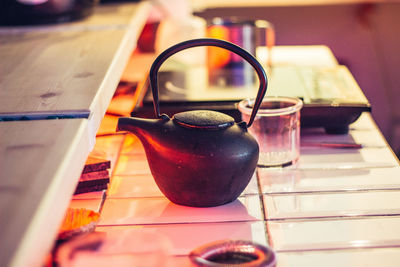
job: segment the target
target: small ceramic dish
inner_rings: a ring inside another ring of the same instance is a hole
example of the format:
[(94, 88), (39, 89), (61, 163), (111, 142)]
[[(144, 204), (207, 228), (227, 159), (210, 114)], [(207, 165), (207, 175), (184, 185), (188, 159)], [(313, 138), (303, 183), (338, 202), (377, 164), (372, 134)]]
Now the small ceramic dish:
[(253, 267), (272, 267), (276, 265), (276, 257), (274, 251), (267, 247), (250, 241), (240, 240), (221, 240), (201, 246), (192, 251), (189, 256), (191, 262), (197, 266), (204, 266), (225, 267), (230, 266)]

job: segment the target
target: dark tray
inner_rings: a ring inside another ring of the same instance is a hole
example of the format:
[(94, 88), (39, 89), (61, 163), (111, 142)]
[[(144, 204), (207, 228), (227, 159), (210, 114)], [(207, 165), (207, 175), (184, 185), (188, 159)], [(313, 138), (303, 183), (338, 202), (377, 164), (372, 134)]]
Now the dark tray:
[[(362, 113), (371, 111), (371, 106), (349, 71), (345, 66), (339, 66), (335, 68), (327, 68), (288, 66), (274, 67), (267, 92), (267, 95), (274, 95), (298, 97), (303, 100), (304, 105), (301, 111), (301, 124), (302, 128), (319, 127), (324, 127), (327, 133), (336, 134), (343, 134), (348, 132), (349, 125), (357, 120)], [(238, 93), (241, 88), (227, 88), (218, 90), (224, 90), (221, 98), (215, 97), (211, 89), (207, 89), (210, 94), (203, 93), (198, 96), (194, 94), (187, 94), (185, 90), (204, 90), (194, 87), (205, 84), (196, 80), (196, 85), (192, 86), (188, 81), (187, 71), (164, 71), (159, 73), (159, 86), (160, 108), (161, 112), (171, 116), (177, 112), (200, 109), (216, 110), (231, 115), (237, 121), (241, 121), (241, 116), (236, 104), (243, 98), (255, 98), (257, 86), (252, 89), (244, 89)], [(147, 91), (142, 101), (136, 106), (131, 115), (137, 117), (154, 118), (154, 113), (151, 93)], [(202, 77), (200, 76), (192, 75), (188, 77)], [(210, 95), (210, 100), (206, 99)], [(168, 89), (172, 86), (172, 90)]]

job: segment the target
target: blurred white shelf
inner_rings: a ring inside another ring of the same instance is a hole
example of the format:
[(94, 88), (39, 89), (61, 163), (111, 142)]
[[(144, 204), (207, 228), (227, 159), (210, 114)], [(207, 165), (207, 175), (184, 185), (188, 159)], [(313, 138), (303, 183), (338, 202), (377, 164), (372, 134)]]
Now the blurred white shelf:
[(252, 7), (263, 7), (286, 6), (300, 6), (323, 5), (332, 5), (355, 4), (378, 3), (385, 3), (396, 2), (395, 0), (390, 1), (386, 0), (308, 0), (304, 1), (296, 0), (267, 0), (269, 1), (261, 0), (250, 0), (246, 1), (240, 0), (207, 0), (199, 1), (191, 0), (192, 7), (197, 11), (206, 9), (219, 8), (229, 8)]
[(95, 142), (95, 135), (116, 88), (128, 60), (136, 45), (137, 39), (147, 19), (150, 9), (149, 2), (99, 5), (93, 15), (84, 20), (69, 23), (46, 26), (24, 27), (0, 27), (0, 119), (0, 215), (0, 266), (42, 266), (53, 244), (66, 209), (73, 193), (88, 155)]

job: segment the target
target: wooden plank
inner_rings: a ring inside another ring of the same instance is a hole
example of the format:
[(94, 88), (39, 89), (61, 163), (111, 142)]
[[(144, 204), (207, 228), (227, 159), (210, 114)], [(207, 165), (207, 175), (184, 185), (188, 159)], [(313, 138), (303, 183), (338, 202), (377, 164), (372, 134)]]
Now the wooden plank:
[(99, 179), (104, 179), (109, 178), (109, 171), (107, 170), (101, 170), (103, 171), (98, 171), (86, 173), (83, 173), (80, 177), (79, 181), (82, 182), (87, 181), (91, 181)]
[(110, 5), (100, 6), (93, 17), (80, 22), (51, 27), (2, 28), (0, 32), (0, 71), (1, 75), (0, 84), (0, 118), (7, 119), (40, 119), (57, 116), (86, 117), (94, 117), (97, 123), (103, 115), (110, 101), (130, 54), (135, 46), (136, 40), (147, 18), (148, 5), (142, 4)]
[(119, 43), (124, 35), (124, 31), (119, 30), (103, 32), (62, 32), (40, 33), (28, 33), (12, 35), (0, 35), (0, 54), (2, 59), (0, 67), (3, 74), (0, 84), (0, 112), (3, 118), (10, 116), (25, 116), (29, 118), (39, 113), (50, 116), (58, 114), (71, 114), (70, 111), (79, 111), (88, 115), (90, 106), (102, 82)]
[(77, 189), (87, 188), (96, 186), (103, 185), (107, 186), (107, 185), (110, 181), (111, 180), (107, 177), (106, 179), (100, 179), (85, 181), (80, 181), (77, 187)]
[(85, 166), (82, 172), (81, 179), (84, 175), (83, 174), (94, 172), (102, 171), (110, 168), (111, 166), (111, 161), (103, 158), (100, 158), (89, 155), (88, 159), (86, 161)]
[(66, 208), (74, 191), (89, 151), (90, 145), (88, 131), (88, 121), (83, 119), (27, 121), (0, 122), (0, 191), (1, 207), (0, 234), (1, 238), (0, 247), (0, 266), (40, 266), (43, 262), (44, 257), (51, 247)]
[(103, 184), (94, 185), (82, 187), (77, 187), (75, 193), (73, 194), (80, 194), (94, 192), (102, 191), (108, 188), (108, 184), (105, 183)]

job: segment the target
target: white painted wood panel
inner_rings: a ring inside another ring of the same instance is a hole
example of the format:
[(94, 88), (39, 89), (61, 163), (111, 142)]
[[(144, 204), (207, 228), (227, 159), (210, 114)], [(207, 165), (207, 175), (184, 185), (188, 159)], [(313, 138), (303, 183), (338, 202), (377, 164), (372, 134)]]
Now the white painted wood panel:
[(43, 263), (44, 257), (51, 247), (71, 196), (74, 191), (86, 159), (90, 150), (90, 141), (88, 131), (88, 121), (84, 119), (65, 119), (58, 120), (22, 121), (0, 122), (0, 212), (1, 216), (0, 225), (0, 266), (39, 266)]
[(74, 191), (86, 159), (94, 144), (95, 134), (116, 88), (129, 57), (135, 47), (137, 39), (146, 21), (151, 6), (147, 1), (138, 3), (99, 5), (94, 14), (84, 21), (46, 26), (24, 27), (0, 27), (0, 237), (0, 266), (42, 266), (45, 257), (51, 248), (69, 202)]
[(66, 117), (86, 117), (95, 116), (97, 120), (101, 119), (119, 81), (127, 61), (136, 44), (137, 39), (147, 18), (149, 6), (146, 2), (138, 4), (112, 5), (98, 6), (95, 15), (84, 21), (60, 25), (16, 28), (9, 27), (0, 29), (0, 118), (10, 118), (19, 119), (23, 117), (38, 119), (56, 116)]

